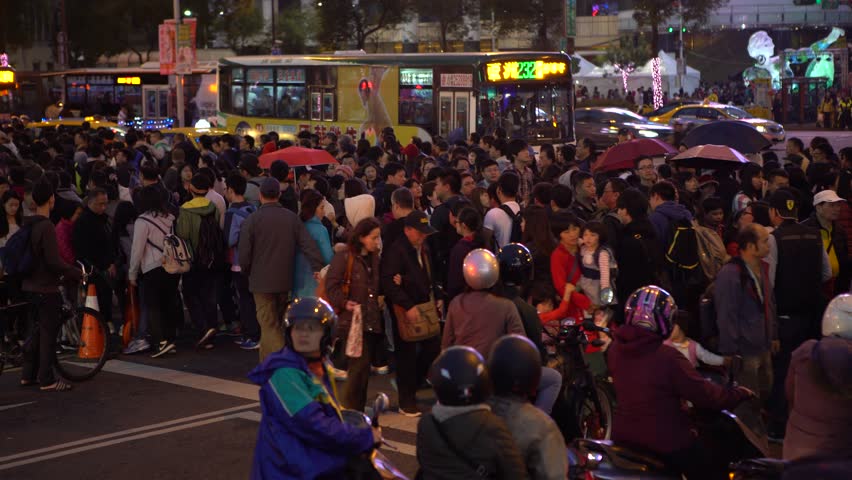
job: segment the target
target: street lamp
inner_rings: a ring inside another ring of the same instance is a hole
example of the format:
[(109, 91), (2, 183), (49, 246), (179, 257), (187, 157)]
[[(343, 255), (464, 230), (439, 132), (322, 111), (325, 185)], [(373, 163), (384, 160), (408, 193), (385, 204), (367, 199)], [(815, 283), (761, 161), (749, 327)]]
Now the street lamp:
[(187, 9), (186, 8), (183, 13), (185, 17), (191, 17), (192, 13), (191, 10)]

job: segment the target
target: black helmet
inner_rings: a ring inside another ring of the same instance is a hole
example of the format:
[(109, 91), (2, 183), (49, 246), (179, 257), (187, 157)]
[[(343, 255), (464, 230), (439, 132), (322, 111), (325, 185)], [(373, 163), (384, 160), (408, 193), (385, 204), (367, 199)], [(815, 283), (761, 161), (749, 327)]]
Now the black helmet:
[(491, 386), (487, 370), (482, 357), (475, 349), (465, 346), (452, 346), (441, 353), (432, 364), (428, 379), (434, 390), (438, 400), (444, 406), (461, 406), (477, 404), (485, 401), (490, 395)]
[(524, 245), (517, 243), (511, 243), (504, 246), (499, 250), (497, 255), (499, 263), (500, 277), (504, 284), (511, 286), (522, 286), (529, 282), (533, 274), (533, 261), (531, 253)]
[(291, 337), (291, 331), (294, 325), (300, 322), (310, 320), (319, 322), (324, 327), (324, 333), (320, 347), (323, 353), (327, 352), (331, 344), (332, 335), (334, 331), (337, 320), (337, 316), (331, 306), (323, 299), (309, 296), (296, 298), (289, 306), (285, 314), (284, 321), (285, 336), (286, 344), (292, 348), (293, 344)]
[(534, 395), (539, 385), (542, 366), (540, 353), (531, 340), (521, 335), (506, 335), (497, 340), (491, 350), (488, 362), (488, 369), (493, 381), (495, 395), (501, 395), (514, 394), (526, 397)]

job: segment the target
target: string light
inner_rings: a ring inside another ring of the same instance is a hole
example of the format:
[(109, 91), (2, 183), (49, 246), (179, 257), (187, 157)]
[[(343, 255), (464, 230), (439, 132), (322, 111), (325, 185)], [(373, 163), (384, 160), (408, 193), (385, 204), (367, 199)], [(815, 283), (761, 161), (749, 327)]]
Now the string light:
[(661, 108), (663, 104), (662, 79), (660, 69), (661, 60), (658, 56), (652, 59), (652, 71), (653, 93), (653, 102), (655, 110)]
[(623, 66), (619, 64), (614, 64), (613, 66), (616, 70), (620, 72), (622, 76), (624, 92), (628, 92), (628, 85), (627, 81), (630, 74), (632, 74), (635, 70), (635, 64), (631, 63)]

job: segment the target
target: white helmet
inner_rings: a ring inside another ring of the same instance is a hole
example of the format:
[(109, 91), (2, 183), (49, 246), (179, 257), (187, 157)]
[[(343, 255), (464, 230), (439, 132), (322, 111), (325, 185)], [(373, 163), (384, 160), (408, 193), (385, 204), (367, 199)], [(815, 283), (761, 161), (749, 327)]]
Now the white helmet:
[(848, 294), (841, 294), (833, 299), (827, 307), (822, 320), (822, 336), (835, 336), (850, 340), (852, 340), (852, 295)]

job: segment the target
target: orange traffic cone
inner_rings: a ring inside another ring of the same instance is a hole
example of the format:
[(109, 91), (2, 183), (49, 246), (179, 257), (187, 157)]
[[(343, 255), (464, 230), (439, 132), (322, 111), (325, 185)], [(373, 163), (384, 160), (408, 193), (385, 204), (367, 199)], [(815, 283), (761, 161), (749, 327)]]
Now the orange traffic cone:
[[(103, 354), (105, 347), (105, 332), (103, 332), (99, 323), (92, 315), (84, 313), (80, 335), (81, 337), (81, 343), (78, 352), (78, 356), (83, 359), (97, 359)], [(97, 296), (95, 285), (90, 283), (87, 292), (85, 306), (94, 310), (99, 311)]]

